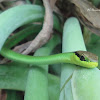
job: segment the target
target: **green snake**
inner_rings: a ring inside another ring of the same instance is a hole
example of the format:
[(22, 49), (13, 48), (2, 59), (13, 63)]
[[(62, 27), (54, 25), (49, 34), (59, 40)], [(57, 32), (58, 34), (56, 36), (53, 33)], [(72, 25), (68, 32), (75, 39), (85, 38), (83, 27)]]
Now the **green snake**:
[[(9, 39), (7, 41), (4, 45), (0, 52), (2, 56), (3, 56), (11, 60), (21, 62), (28, 64), (38, 65), (41, 64), (39, 65), (50, 64), (65, 63), (77, 64), (75, 65), (77, 65), (89, 68), (94, 68), (98, 66), (98, 56), (95, 55), (95, 54), (85, 51), (79, 51), (66, 53), (62, 53), (48, 56), (32, 56), (20, 54), (11, 50), (10, 48), (11, 48), (15, 45), (17, 44), (22, 40), (28, 36), (36, 32), (36, 29), (34, 32), (33, 28), (37, 27), (38, 29), (40, 28), (41, 30), (40, 26), (35, 25), (31, 25), (33, 26), (30, 26), (27, 28), (16, 34)], [(24, 32), (24, 36), (23, 34)]]
[(85, 51), (79, 51), (66, 53), (62, 53), (48, 56), (32, 56), (20, 54), (11, 50), (10, 48), (11, 48), (15, 45), (17, 44), (22, 40), (28, 36), (34, 33), (39, 31), (40, 30), (36, 31), (35, 29), (35, 31), (32, 29), (37, 27), (38, 29), (40, 28), (41, 30), (40, 26), (35, 25), (31, 25), (33, 26), (30, 26), (27, 28), (16, 34), (9, 39), (7, 41), (4, 45), (0, 52), (1, 55), (11, 60), (21, 62), (28, 64), (39, 65), (39, 64), (41, 65), (50, 64), (65, 63), (69, 63), (74, 64), (85, 67), (90, 68), (94, 68), (98, 66), (98, 56), (95, 55), (95, 54)]
[[(1, 49), (1, 54), (9, 59), (13, 60), (14, 61), (22, 62), (27, 64), (40, 65), (38, 64), (42, 65), (49, 64), (66, 63), (69, 63), (74, 64), (85, 67), (90, 68), (94, 68), (98, 66), (98, 57), (95, 55), (89, 52), (85, 51), (80, 51), (67, 53), (63, 53), (47, 56), (35, 56), (23, 55), (15, 52), (5, 47), (3, 47), (2, 51)], [(91, 57), (92, 55), (92, 59)]]
[[(1, 55), (11, 60), (21, 62), (28, 64), (38, 65), (38, 64), (42, 65), (43, 64), (48, 64), (65, 63), (69, 63), (74, 64), (85, 67), (90, 68), (94, 68), (98, 66), (98, 57), (94, 54), (90, 53), (86, 51), (79, 51), (66, 53), (62, 53), (48, 56), (37, 56), (37, 57), (35, 56), (23, 55), (15, 52), (9, 49), (25, 38), (30, 34), (33, 32), (26, 32), (25, 34), (25, 31), (23, 32), (22, 33), (18, 35), (18, 34), (14, 36), (6, 42), (0, 52)], [(36, 19), (36, 16), (32, 13), (37, 11), (37, 13), (35, 14), (37, 14), (42, 11), (42, 8), (38, 6), (34, 6), (27, 5), (23, 6), (20, 6), (13, 9), (7, 11), (0, 16), (0, 19), (4, 18), (3, 22), (2, 19), (1, 21), (1, 25), (0, 23), (1, 27), (2, 27), (3, 24), (4, 26), (5, 27), (9, 27), (6, 29), (7, 31), (3, 28), (1, 28), (0, 34), (1, 34), (1, 38), (3, 37), (4, 38), (3, 41), (0, 38), (1, 43), (0, 48), (2, 47), (3, 43), (9, 35), (11, 32), (21, 25), (22, 25), (28, 22), (33, 21), (33, 19), (35, 20), (33, 16), (35, 16)], [(19, 12), (17, 14), (22, 16), (23, 17), (18, 17), (16, 21), (15, 18), (16, 20), (16, 14), (13, 13)], [(7, 19), (12, 18), (14, 19), (11, 21), (15, 23), (20, 22), (17, 24), (16, 25), (11, 23), (12, 22)], [(4, 23), (4, 20), (7, 24), (9, 26), (5, 26), (7, 25), (2, 23)], [(23, 11), (27, 9), (27, 13), (25, 13), (26, 11), (24, 13)], [(9, 13), (9, 15), (6, 19), (4, 17), (8, 15)], [(26, 22), (23, 22), (22, 18), (26, 18), (23, 20)], [(29, 19), (30, 19), (31, 17), (31, 20), (26, 20)], [(37, 28), (32, 28), (35, 29), (39, 29)], [(32, 11), (30, 10), (31, 8), (32, 10)], [(12, 17), (10, 15), (11, 13)], [(40, 18), (42, 16), (41, 14)], [(39, 16), (38, 14), (37, 16)], [(22, 13), (23, 12), (23, 15)], [(13, 27), (13, 30), (12, 29)], [(5, 35), (6, 34), (8, 35)]]

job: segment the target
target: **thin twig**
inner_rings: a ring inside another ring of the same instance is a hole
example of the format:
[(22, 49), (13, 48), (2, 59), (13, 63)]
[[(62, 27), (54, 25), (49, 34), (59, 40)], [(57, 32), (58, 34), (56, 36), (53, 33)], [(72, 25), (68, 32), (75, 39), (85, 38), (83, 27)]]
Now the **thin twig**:
[(7, 96), (6, 92), (4, 90), (0, 90), (0, 100), (6, 100)]
[(21, 53), (28, 48), (28, 47), (32, 42), (33, 41), (29, 41), (25, 43), (15, 47), (13, 50), (14, 51), (20, 53)]
[(3, 10), (5, 10), (5, 8), (0, 2), (0, 8)]
[(53, 24), (53, 17), (52, 10), (50, 6), (49, 0), (43, 0), (43, 1), (45, 8), (45, 15), (43, 27), (41, 31), (40, 32), (32, 42), (28, 48), (22, 53), (24, 54), (28, 54), (32, 51), (35, 51), (36, 50), (47, 42), (50, 38), (52, 34)]
[(5, 64), (9, 62), (10, 60), (6, 58), (4, 58), (4, 59), (0, 61), (0, 64)]

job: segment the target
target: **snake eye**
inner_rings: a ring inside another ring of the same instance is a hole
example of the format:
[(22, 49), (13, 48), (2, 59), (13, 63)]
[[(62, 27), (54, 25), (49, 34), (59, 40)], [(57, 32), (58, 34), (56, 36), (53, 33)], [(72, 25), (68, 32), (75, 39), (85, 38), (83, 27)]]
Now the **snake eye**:
[(75, 55), (77, 55), (80, 59), (82, 61), (86, 61), (84, 57), (84, 56), (81, 55), (76, 52), (75, 51)]
[(86, 61), (84, 57), (85, 56), (80, 56), (80, 60), (82, 61)]

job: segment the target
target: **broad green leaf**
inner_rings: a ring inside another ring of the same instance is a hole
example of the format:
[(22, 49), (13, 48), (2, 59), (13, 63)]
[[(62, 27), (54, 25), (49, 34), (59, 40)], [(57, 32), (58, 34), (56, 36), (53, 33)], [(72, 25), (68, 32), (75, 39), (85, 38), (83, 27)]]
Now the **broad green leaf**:
[[(39, 21), (43, 21), (44, 14), (44, 10), (43, 7), (35, 5), (22, 5), (20, 6), (14, 7), (9, 9), (5, 11), (1, 14), (0, 15), (0, 28), (1, 26), (0, 31), (0, 49), (1, 49), (8, 36), (15, 30), (19, 27), (26, 24), (38, 21), (39, 23)], [(60, 32), (61, 30), (60, 23), (56, 16), (54, 16), (54, 25), (55, 29), (59, 30)]]
[(29, 70), (28, 65), (17, 63), (11, 63), (4, 65), (0, 65), (0, 88), (3, 89), (9, 89), (16, 90), (20, 90), (24, 91), (25, 89), (27, 77), (28, 71)]
[(92, 69), (80, 68), (76, 70), (75, 70), (72, 77), (71, 82), (72, 91), (73, 97), (74, 99), (72, 100), (100, 100), (100, 70), (96, 68)]
[[(4, 89), (15, 90), (25, 91), (26, 84), (27, 80), (28, 72), (30, 68), (28, 66), (30, 65), (27, 65), (19, 63), (19, 64), (15, 62), (12, 63), (11, 63), (4, 65), (0, 65), (0, 89)], [(48, 77), (49, 85), (48, 90), (49, 88), (49, 94), (51, 99), (49, 100), (57, 100), (59, 96), (59, 88), (60, 82), (59, 78), (53, 75), (50, 75), (49, 73)]]
[(1, 26), (0, 31), (0, 49), (1, 49), (5, 41), (10, 34), (19, 27), (25, 24), (30, 23), (32, 22), (41, 20), (43, 17), (43, 8), (42, 8), (39, 6), (33, 5), (35, 6), (31, 5), (22, 5), (20, 6), (14, 7), (9, 9), (5, 11), (1, 14), (0, 15), (0, 28)]

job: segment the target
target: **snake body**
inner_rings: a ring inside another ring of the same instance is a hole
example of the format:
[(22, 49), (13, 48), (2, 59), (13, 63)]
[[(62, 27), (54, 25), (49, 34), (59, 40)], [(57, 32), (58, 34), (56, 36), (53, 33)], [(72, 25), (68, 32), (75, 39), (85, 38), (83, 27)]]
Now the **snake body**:
[[(94, 68), (98, 66), (98, 58), (95, 54), (95, 58), (94, 60), (92, 59), (93, 60), (90, 59), (86, 56), (84, 55), (83, 57), (83, 54), (87, 53), (88, 55), (87, 51), (83, 51), (84, 52), (81, 56), (80, 52), (82, 53), (82, 51), (78, 51), (77, 50), (77, 54), (73, 52), (69, 53), (63, 53), (47, 56), (35, 56), (23, 55), (15, 52), (5, 47), (4, 46), (0, 52), (1, 54), (7, 58), (12, 60), (15, 61), (22, 62), (27, 64), (40, 65), (38, 64), (42, 65), (49, 64), (66, 63), (69, 63), (74, 64), (85, 67), (90, 68)], [(77, 55), (78, 53), (80, 56), (80, 57)], [(91, 54), (92, 56), (92, 53)], [(81, 59), (82, 58), (84, 59)]]

